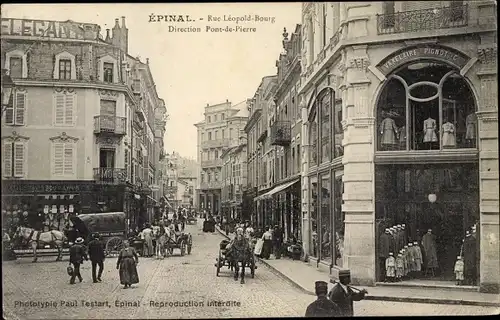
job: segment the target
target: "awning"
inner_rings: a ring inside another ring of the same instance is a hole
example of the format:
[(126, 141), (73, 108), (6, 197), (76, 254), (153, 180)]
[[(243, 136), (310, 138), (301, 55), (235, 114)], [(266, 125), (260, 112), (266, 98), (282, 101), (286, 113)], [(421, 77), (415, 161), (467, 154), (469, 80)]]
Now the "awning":
[(166, 204), (169, 208), (173, 209), (172, 205), (169, 203), (171, 202), (169, 202), (167, 197), (163, 196), (163, 198)]
[(292, 181), (285, 183), (281, 185), (277, 186), (266, 193), (254, 198), (254, 201), (260, 201), (258, 200), (268, 199), (272, 198), (273, 195), (286, 189), (294, 184), (300, 180), (300, 178), (299, 178)]

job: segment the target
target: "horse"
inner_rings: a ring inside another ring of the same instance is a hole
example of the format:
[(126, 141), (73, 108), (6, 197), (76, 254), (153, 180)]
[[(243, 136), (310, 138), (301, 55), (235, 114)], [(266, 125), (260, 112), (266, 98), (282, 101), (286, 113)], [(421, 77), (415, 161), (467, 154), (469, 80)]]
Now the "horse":
[(20, 237), (29, 245), (30, 245), (33, 251), (33, 263), (37, 262), (37, 248), (39, 244), (51, 245), (55, 245), (58, 251), (58, 255), (56, 261), (62, 261), (62, 249), (63, 243), (65, 243), (67, 239), (66, 235), (62, 232), (58, 230), (53, 230), (45, 232), (41, 232), (31, 228), (19, 226), (16, 231), (15, 235)]
[[(155, 252), (157, 260), (158, 259), (163, 259), (166, 255), (165, 248), (166, 238), (166, 234), (165, 227), (162, 225), (158, 227), (154, 227), (153, 232), (153, 237), (155, 238), (156, 242)], [(163, 228), (163, 233), (161, 229), (161, 228)]]
[(240, 262), (241, 264), (241, 284), (245, 284), (245, 268), (247, 264), (251, 261), (253, 253), (250, 245), (248, 240), (242, 235), (238, 234), (235, 238), (230, 245), (229, 259), (231, 263), (231, 268), (235, 267), (234, 268), (235, 272), (234, 276), (234, 280), (237, 281), (239, 276)]

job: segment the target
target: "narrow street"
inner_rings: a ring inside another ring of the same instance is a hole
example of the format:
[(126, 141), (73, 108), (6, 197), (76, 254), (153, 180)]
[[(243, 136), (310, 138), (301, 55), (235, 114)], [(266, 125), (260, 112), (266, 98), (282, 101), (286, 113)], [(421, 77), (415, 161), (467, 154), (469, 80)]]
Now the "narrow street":
[[(91, 269), (90, 262), (85, 262), (82, 269), (83, 283), (69, 284), (69, 279), (66, 274), (67, 256), (63, 262), (55, 262), (53, 257), (41, 258), (37, 264), (31, 263), (31, 258), (25, 258), (15, 261), (3, 263), (4, 275), (4, 311), (8, 319), (67, 318), (71, 319), (148, 318), (203, 318), (303, 316), (306, 306), (316, 298), (300, 291), (273, 273), (260, 263), (254, 279), (248, 277), (245, 285), (233, 280), (230, 270), (223, 270), (221, 277), (216, 277), (214, 264), (218, 251), (218, 244), (223, 238), (219, 234), (203, 233), (201, 229), (201, 219), (197, 225), (187, 226), (187, 231), (192, 233), (194, 244), (192, 254), (182, 257), (178, 255), (162, 260), (150, 258), (140, 258), (138, 269), (141, 283), (125, 291), (119, 283), (116, 267), (116, 258), (106, 259), (103, 283), (93, 284), (91, 280)], [(363, 301), (355, 304), (355, 314), (372, 316), (383, 315), (401, 315), (404, 309), (404, 315), (468, 315), (491, 314), (499, 311), (494, 308), (389, 302), (379, 301)], [(230, 306), (207, 306), (212, 301), (229, 301)], [(77, 300), (76, 307), (68, 304)], [(138, 306), (126, 306), (127, 302)], [(61, 305), (61, 301), (65, 301), (68, 305)]]

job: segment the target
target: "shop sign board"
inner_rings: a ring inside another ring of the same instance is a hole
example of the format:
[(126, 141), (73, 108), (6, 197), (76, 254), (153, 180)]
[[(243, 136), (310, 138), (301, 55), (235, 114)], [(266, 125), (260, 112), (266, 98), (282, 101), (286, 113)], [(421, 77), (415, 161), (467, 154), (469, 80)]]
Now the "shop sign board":
[(13, 36), (36, 37), (43, 37), (65, 39), (94, 40), (99, 37), (99, 26), (94, 24), (83, 24), (68, 20), (68, 21), (33, 20), (27, 19), (1, 18), (1, 32), (2, 36)]
[(376, 67), (385, 75), (389, 74), (406, 63), (414, 61), (440, 61), (452, 65), (460, 70), (469, 62), (471, 58), (463, 53), (453, 48), (437, 45), (433, 45), (425, 44), (427, 45), (422, 45), (403, 48), (393, 53), (381, 61)]

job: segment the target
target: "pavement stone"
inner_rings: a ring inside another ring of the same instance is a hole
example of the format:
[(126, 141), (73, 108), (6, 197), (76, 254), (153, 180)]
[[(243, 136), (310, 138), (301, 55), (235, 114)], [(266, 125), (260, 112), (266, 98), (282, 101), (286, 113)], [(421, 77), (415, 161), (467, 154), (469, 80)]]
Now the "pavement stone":
[[(116, 258), (110, 258), (105, 260), (105, 271), (102, 283), (96, 284), (91, 283), (91, 265), (86, 261), (82, 268), (84, 282), (69, 286), (69, 278), (66, 273), (67, 261), (55, 262), (53, 257), (41, 257), (38, 263), (33, 264), (30, 257), (3, 263), (4, 318), (9, 319), (114, 319), (118, 318), (125, 319), (144, 318), (157, 319), (265, 317), (290, 317), (303, 316), (306, 308), (316, 298), (291, 285), (265, 265), (259, 262), (254, 279), (247, 276), (244, 286), (232, 279), (232, 273), (228, 270), (223, 270), (220, 277), (216, 277), (214, 263), (218, 253), (219, 242), (224, 238), (219, 233), (202, 233), (200, 220), (199, 225), (186, 226), (193, 235), (193, 254), (180, 257), (176, 249), (175, 255), (162, 260), (151, 258), (140, 258), (138, 267), (140, 283), (126, 290), (119, 284), (119, 277), (116, 268)], [(371, 316), (380, 315), (435, 315), (449, 314), (460, 315), (481, 315), (498, 313), (498, 308), (490, 308), (470, 306), (427, 305), (384, 301), (371, 301), (365, 300), (355, 304), (355, 314)], [(14, 301), (53, 302), (78, 300), (77, 307), (29, 307), (16, 305)], [(80, 300), (93, 301), (108, 301), (109, 306), (101, 307), (82, 307)], [(213, 300), (232, 301), (239, 302), (239, 306), (208, 306), (208, 302)], [(199, 306), (169, 306), (169, 302), (199, 302)], [(115, 306), (115, 301), (128, 302), (137, 302), (138, 306)], [(150, 301), (160, 304), (164, 302), (164, 306), (150, 305)]]

